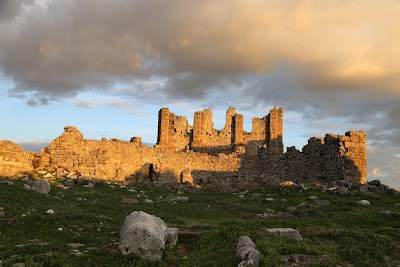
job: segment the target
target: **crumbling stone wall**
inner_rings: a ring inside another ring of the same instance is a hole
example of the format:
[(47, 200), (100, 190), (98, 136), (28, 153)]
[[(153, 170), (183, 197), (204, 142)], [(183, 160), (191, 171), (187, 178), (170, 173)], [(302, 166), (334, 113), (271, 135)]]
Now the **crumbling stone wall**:
[(36, 153), (30, 152), (25, 151), (22, 147), (14, 143), (7, 140), (3, 140), (5, 141), (0, 141), (0, 175), (5, 177), (10, 176), (14, 176), (20, 173), (28, 172), (33, 170), (34, 166), (35, 159)]
[(331, 181), (343, 179), (356, 182), (365, 183), (367, 174), (366, 167), (367, 167), (366, 152), (366, 133), (359, 131), (350, 131), (342, 135), (327, 134), (324, 138), (314, 138), (309, 139), (308, 144), (304, 146), (301, 152), (293, 147), (288, 148), (286, 153), (270, 155), (266, 149), (259, 151), (259, 157), (255, 166), (258, 166), (258, 179), (267, 182), (276, 182), (284, 180), (301, 181)]
[(40, 156), (41, 160), (39, 168), (43, 168), (52, 172), (67, 173), (74, 173), (80, 176), (90, 178), (114, 180), (137, 179), (139, 175), (142, 178), (147, 179), (150, 164), (152, 164), (156, 175), (155, 179), (165, 183), (178, 181), (182, 172), (186, 170), (193, 171), (200, 170), (210, 172), (227, 172), (238, 171), (241, 164), (240, 159), (236, 154), (228, 155), (220, 155), (214, 156), (190, 151), (186, 152), (170, 152), (163, 149), (150, 147), (142, 145), (138, 138), (132, 138), (132, 142), (125, 142), (114, 139), (108, 140), (104, 138), (101, 141), (84, 139), (83, 136), (77, 128), (72, 126), (65, 126), (64, 133), (57, 138), (45, 149), (41, 151)]
[[(159, 115), (158, 144), (154, 147), (144, 146), (140, 137), (133, 137), (129, 143), (117, 139), (87, 140), (76, 127), (66, 126), (63, 133), (38, 154), (24, 151), (20, 146), (8, 141), (0, 141), (0, 176), (14, 176), (22, 172), (44, 169), (59, 176), (80, 177), (113, 180), (157, 180), (162, 183), (173, 183), (181, 180), (199, 184), (210, 183), (277, 182), (284, 180), (303, 181), (339, 180), (343, 179), (365, 183), (366, 177), (366, 132), (349, 131), (344, 135), (327, 134), (324, 138), (311, 138), (301, 152), (293, 147), (287, 149), (287, 153), (282, 153), (282, 124), (283, 110), (275, 108), (266, 117), (253, 119), (253, 128), (251, 134), (243, 131), (243, 116), (231, 108), (227, 111), (225, 128), (220, 131), (215, 130), (212, 121), (212, 113), (209, 109), (196, 113), (193, 130), (188, 124), (186, 118), (170, 113), (168, 109), (161, 109)], [(190, 150), (189, 146), (196, 148), (197, 145), (207, 151)], [(214, 149), (213, 153), (209, 153), (210, 149)]]
[(228, 154), (236, 151), (238, 146), (245, 146), (250, 152), (262, 145), (266, 145), (270, 154), (283, 153), (282, 131), (283, 131), (283, 108), (275, 108), (270, 111), (270, 114), (262, 118), (252, 118), (252, 132), (249, 133), (244, 130), (244, 118), (242, 114), (238, 114), (235, 108), (231, 107), (226, 112), (225, 125), (223, 129), (219, 130), (214, 129), (213, 119), (212, 121), (213, 114), (210, 109), (195, 112), (193, 124), (193, 128), (188, 125), (186, 118), (177, 116), (172, 113), (166, 108), (162, 108), (159, 113), (159, 123), (157, 147), (171, 151), (181, 151), (189, 148), (194, 151), (212, 154), (224, 153)]

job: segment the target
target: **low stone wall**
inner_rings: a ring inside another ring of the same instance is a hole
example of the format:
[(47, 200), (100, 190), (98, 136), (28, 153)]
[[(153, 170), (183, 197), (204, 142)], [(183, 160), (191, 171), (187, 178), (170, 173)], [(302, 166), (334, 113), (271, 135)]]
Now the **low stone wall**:
[(130, 143), (115, 139), (89, 140), (84, 138), (78, 129), (72, 126), (66, 126), (63, 133), (53, 141), (38, 155), (32, 152), (26, 152), (20, 146), (8, 141), (1, 141), (0, 146), (0, 176), (14, 176), (19, 173), (42, 169), (60, 176), (72, 176), (97, 179), (124, 181), (137, 181), (148, 180), (163, 183), (189, 182), (197, 184), (209, 183), (214, 184), (229, 184), (266, 182), (273, 183), (285, 180), (300, 181), (311, 181), (320, 180), (325, 181), (346, 179), (352, 181), (365, 182), (366, 174), (366, 150), (365, 145), (366, 137), (365, 132), (348, 132), (344, 135), (327, 135), (323, 138), (311, 138), (301, 152), (293, 147), (288, 149), (286, 153), (276, 154), (271, 154), (266, 145), (259, 148), (248, 145), (235, 147), (234, 152), (227, 154), (220, 153), (216, 155), (196, 152), (189, 150), (177, 152), (170, 152), (156, 146), (155, 148), (143, 145), (138, 137), (132, 139)]

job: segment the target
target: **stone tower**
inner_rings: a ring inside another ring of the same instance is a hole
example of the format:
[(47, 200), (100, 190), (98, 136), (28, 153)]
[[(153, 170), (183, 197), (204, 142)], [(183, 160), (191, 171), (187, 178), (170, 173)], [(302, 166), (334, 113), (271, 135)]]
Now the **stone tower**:
[(283, 132), (283, 111), (282, 107), (278, 108), (278, 110), (275, 106), (270, 112), (269, 117), (269, 121), (267, 124), (268, 129), (267, 132), (267, 141), (268, 153), (271, 154), (278, 154), (283, 153), (283, 142), (282, 138)]

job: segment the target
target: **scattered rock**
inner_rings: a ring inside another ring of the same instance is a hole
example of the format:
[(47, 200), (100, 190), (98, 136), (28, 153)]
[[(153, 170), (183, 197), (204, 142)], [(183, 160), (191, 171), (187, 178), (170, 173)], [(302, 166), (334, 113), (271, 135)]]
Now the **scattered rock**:
[(245, 196), (243, 194), (239, 194), (238, 197), (238, 198), (243, 199)]
[(133, 198), (124, 198), (122, 201), (122, 203), (130, 204), (134, 204), (138, 203), (138, 200)]
[(367, 183), (370, 185), (374, 185), (372, 186), (380, 187), (382, 183), (381, 182), (380, 180), (374, 180)]
[(89, 183), (85, 185), (83, 185), (83, 187), (88, 188), (94, 188), (95, 184), (93, 183)]
[(256, 246), (254, 242), (247, 236), (241, 236), (238, 238), (238, 242), (236, 248), (236, 260), (238, 264), (237, 266), (240, 267), (258, 267), (260, 261), (261, 255), (256, 248)]
[(67, 246), (69, 247), (76, 248), (84, 246), (84, 244), (78, 243), (69, 243)]
[(72, 250), (72, 254), (74, 254), (74, 255), (79, 257), (84, 255), (84, 253), (78, 250), (74, 250), (76, 249)]
[(281, 260), (282, 266), (332, 266), (332, 260), (329, 256), (325, 255), (316, 256), (300, 254), (294, 254), (292, 255), (285, 255), (281, 256)]
[(259, 197), (262, 195), (258, 193), (254, 193), (253, 192), (252, 197)]
[(40, 170), (39, 172), (38, 170), (38, 174), (44, 175), (48, 172), (44, 170)]
[(0, 206), (0, 211), (4, 211), (5, 208)]
[(315, 199), (315, 205), (320, 206), (326, 206), (330, 204), (330, 201), (329, 200)]
[(296, 208), (300, 209), (309, 208), (309, 204), (308, 204), (304, 202), (301, 203), (296, 206)]
[(287, 211), (290, 212), (296, 211), (298, 209), (296, 207), (292, 206), (291, 207), (287, 207)]
[(5, 216), (5, 212), (4, 211), (0, 211), (0, 217), (4, 217)]
[(290, 213), (286, 212), (280, 212), (274, 213), (274, 211), (268, 211), (268, 209), (267, 212), (262, 213), (264, 214), (257, 214), (257, 217), (259, 217), (263, 219), (274, 218), (289, 218), (293, 216)]
[(313, 200), (315, 200), (319, 198), (315, 196), (314, 196), (309, 196), (308, 199)]
[(184, 196), (178, 196), (177, 198), (176, 196), (176, 201), (183, 202), (187, 202), (188, 201), (188, 197)]
[(368, 189), (368, 185), (361, 185), (363, 186), (359, 186), (358, 189), (360, 192), (365, 192), (363, 193), (370, 191)]
[(178, 229), (176, 228), (167, 227), (166, 231), (167, 237), (166, 242), (166, 246), (175, 246), (177, 244), (178, 238)]
[(367, 200), (361, 200), (357, 202), (359, 204), (364, 206), (368, 206), (372, 204)]
[(291, 181), (284, 181), (278, 184), (281, 186), (292, 186), (294, 183)]
[(24, 184), (24, 188), (27, 190), (31, 190), (32, 188), (30, 185), (26, 184)]
[(167, 237), (167, 227), (164, 221), (157, 217), (141, 211), (135, 211), (125, 218), (124, 224), (121, 229), (118, 247), (123, 255), (134, 254), (150, 261), (161, 260)]
[(51, 188), (50, 183), (46, 180), (45, 180), (40, 179), (35, 181), (32, 187), (32, 189), (40, 193), (44, 194), (48, 194), (50, 192)]
[(26, 266), (25, 263), (16, 263), (11, 266), (13, 267), (25, 267)]
[(51, 178), (55, 178), (54, 177), (51, 173), (47, 173), (42, 177), (47, 179)]
[(275, 200), (272, 198), (265, 198), (266, 201), (271, 202)]
[(389, 215), (393, 212), (387, 210), (383, 210), (379, 212), (380, 213), (378, 214)]
[(54, 214), (54, 210), (52, 209), (50, 209), (45, 212), (48, 214)]
[(379, 214), (386, 215), (394, 215), (392, 214), (396, 215), (400, 215), (400, 213), (398, 212), (394, 212), (386, 210), (383, 210), (379, 212)]
[(147, 199), (145, 199), (144, 202), (147, 203), (153, 203), (153, 200)]
[(285, 236), (289, 239), (300, 241), (303, 239), (299, 232), (296, 230), (292, 228), (272, 228), (270, 229), (266, 229), (267, 232), (280, 235)]

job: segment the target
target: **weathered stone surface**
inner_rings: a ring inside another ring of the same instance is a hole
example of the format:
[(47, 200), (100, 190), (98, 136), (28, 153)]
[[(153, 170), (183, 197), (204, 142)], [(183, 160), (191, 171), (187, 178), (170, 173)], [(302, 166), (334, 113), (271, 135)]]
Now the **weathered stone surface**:
[(249, 237), (245, 236), (242, 236), (238, 238), (238, 243), (236, 247), (236, 260), (238, 264), (237, 266), (240, 267), (255, 267), (259, 266), (260, 258), (261, 260), (261, 255), (257, 249), (255, 244)]
[(238, 241), (236, 248), (237, 251), (240, 247), (245, 246), (250, 246), (255, 248), (256, 246), (254, 242), (249, 238), (251, 237), (245, 236), (240, 236), (237, 241)]
[(267, 232), (280, 235), (285, 236), (289, 239), (294, 239), (292, 240), (300, 241), (303, 239), (299, 232), (296, 230), (292, 228), (272, 228), (270, 229), (266, 229)]
[(371, 205), (370, 201), (366, 200), (361, 200), (357, 202), (359, 204), (364, 206), (368, 206)]
[(28, 152), (24, 150), (21, 146), (17, 144), (7, 140), (2, 140), (4, 141), (0, 141), (0, 176), (7, 177), (12, 177), (24, 172), (28, 172), (33, 171), (34, 167), (35, 157), (37, 154), (33, 152)]
[(166, 242), (166, 246), (175, 246), (177, 244), (178, 238), (178, 229), (176, 228), (167, 227), (166, 231), (167, 237)]
[(314, 203), (316, 204), (314, 205), (321, 206), (326, 206), (330, 204), (329, 200), (315, 199)]
[(321, 181), (319, 180), (333, 181), (344, 180), (354, 182), (365, 183), (367, 174), (366, 168), (367, 164), (366, 155), (366, 136), (365, 132), (350, 131), (342, 135), (327, 134), (324, 138), (311, 138), (301, 151), (293, 147), (289, 147), (286, 153), (277, 154), (271, 156), (260, 148), (257, 166), (261, 173), (257, 176), (269, 177), (270, 181), (300, 180), (301, 181)]
[(52, 209), (50, 209), (45, 212), (48, 214), (54, 214), (54, 210)]
[(133, 198), (123, 198), (122, 203), (130, 204), (134, 204), (138, 203), (138, 200)]
[(24, 184), (24, 188), (28, 190), (31, 190), (33, 188), (28, 184)]
[(54, 177), (51, 173), (47, 173), (42, 177), (47, 179), (51, 178), (55, 178)]
[(167, 238), (167, 227), (164, 221), (157, 217), (141, 211), (135, 211), (125, 218), (124, 224), (121, 229), (120, 234), (120, 238), (118, 248), (124, 256), (132, 253), (138, 256), (151, 261), (159, 260), (161, 259)]
[(48, 194), (50, 192), (51, 188), (51, 187), (50, 183), (46, 180), (38, 179), (40, 180), (36, 180), (33, 184), (32, 189), (40, 193), (44, 194)]

